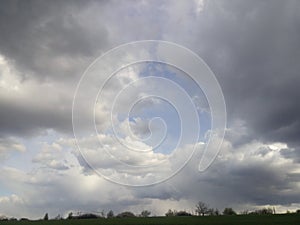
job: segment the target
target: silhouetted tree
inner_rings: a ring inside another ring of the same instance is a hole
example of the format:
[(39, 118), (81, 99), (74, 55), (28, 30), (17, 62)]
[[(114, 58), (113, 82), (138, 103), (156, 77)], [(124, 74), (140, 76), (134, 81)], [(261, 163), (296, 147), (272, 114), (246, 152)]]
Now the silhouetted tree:
[(48, 218), (49, 220), (48, 213), (46, 213), (43, 219), (44, 220), (48, 220)]
[(209, 208), (207, 211), (207, 214), (211, 216), (216, 216), (220, 214), (218, 209)]
[(208, 205), (206, 203), (199, 201), (197, 205), (196, 206), (196, 210), (195, 210), (197, 214), (203, 216), (207, 214), (209, 209)]
[(147, 210), (143, 210), (140, 215), (142, 217), (149, 217), (151, 213), (151, 212)]
[(223, 212), (223, 215), (236, 215), (236, 212), (231, 208), (225, 208)]
[(295, 211), (297, 212), (295, 213), (300, 214), (300, 209), (299, 209)]
[(220, 213), (218, 209), (216, 207), (215, 212), (216, 217), (217, 216), (221, 214)]
[(263, 214), (273, 214), (273, 209), (271, 208), (264, 208), (260, 210), (260, 213)]
[(107, 218), (113, 218), (114, 217), (114, 213), (111, 209), (107, 214)]
[(270, 208), (262, 208), (264, 209), (259, 209), (252, 212), (249, 214), (262, 215), (274, 214), (274, 209)]
[(248, 210), (244, 210), (239, 213), (242, 215), (248, 215), (249, 213), (249, 211)]
[(171, 216), (175, 216), (176, 215), (176, 211), (174, 210), (173, 212), (170, 208), (166, 214), (165, 212), (165, 216), (168, 216), (166, 217)]
[(54, 219), (55, 220), (59, 220), (63, 219), (59, 213)]
[(70, 212), (68, 215), (67, 219), (72, 219), (73, 217), (73, 212)]

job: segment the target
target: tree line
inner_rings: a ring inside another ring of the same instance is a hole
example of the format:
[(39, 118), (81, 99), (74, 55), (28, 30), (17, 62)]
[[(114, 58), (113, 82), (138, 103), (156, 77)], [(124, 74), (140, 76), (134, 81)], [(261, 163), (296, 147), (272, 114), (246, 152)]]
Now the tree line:
[[(104, 211), (97, 213), (84, 213), (78, 212), (76, 213), (70, 212), (66, 218), (63, 218), (60, 214), (51, 220), (62, 220), (66, 219), (70, 220), (75, 219), (94, 219), (101, 218), (105, 219), (116, 218), (144, 217), (148, 217), (151, 215), (151, 211), (146, 210), (142, 210), (140, 214), (135, 214), (129, 211), (125, 211), (115, 215), (113, 211), (111, 210), (105, 214)], [(166, 217), (175, 216), (217, 216), (221, 215), (228, 216), (233, 216), (239, 214), (232, 208), (227, 207), (221, 212), (216, 208), (211, 208), (204, 202), (200, 201), (196, 204), (194, 212), (188, 212), (185, 210), (180, 210), (180, 211), (169, 209), (165, 214)], [(252, 211), (245, 210), (239, 213), (241, 215), (261, 215), (276, 214), (275, 208), (268, 207), (270, 208), (265, 208), (259, 209)], [(10, 220), (16, 221), (16, 218), (9, 218), (4, 216), (0, 216), (0, 221), (6, 221)], [(41, 220), (49, 220), (49, 216), (47, 212)], [(299, 209), (292, 213), (300, 214), (300, 209)], [(26, 220), (30, 220), (26, 218), (21, 218), (19, 220), (21, 221)], [(292, 212), (287, 211), (288, 214)]]

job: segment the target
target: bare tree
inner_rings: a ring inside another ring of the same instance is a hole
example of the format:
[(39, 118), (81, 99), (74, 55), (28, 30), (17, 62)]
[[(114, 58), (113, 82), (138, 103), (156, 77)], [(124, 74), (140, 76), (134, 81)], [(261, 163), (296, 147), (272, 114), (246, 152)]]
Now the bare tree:
[(147, 210), (143, 210), (140, 215), (142, 217), (149, 217), (151, 213), (151, 212)]
[(166, 217), (171, 216), (175, 216), (177, 212), (174, 210), (174, 211), (170, 209), (169, 209), (167, 213), (165, 213), (165, 216), (168, 216)]
[(209, 211), (209, 207), (206, 203), (199, 201), (196, 206), (196, 212), (200, 217), (200, 215), (202, 216), (206, 215)]

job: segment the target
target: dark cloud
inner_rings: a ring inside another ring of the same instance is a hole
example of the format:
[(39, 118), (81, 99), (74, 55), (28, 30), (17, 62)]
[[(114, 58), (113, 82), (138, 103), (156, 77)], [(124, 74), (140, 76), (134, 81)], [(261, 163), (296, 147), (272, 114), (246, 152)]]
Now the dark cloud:
[[(267, 141), (280, 141), (294, 144), (299, 142), (297, 134), (300, 130), (300, 107), (297, 103), (300, 96), (298, 85), (300, 81), (299, 73), (300, 49), (298, 42), (300, 38), (300, 18), (299, 13), (300, 5), (299, 1), (253, 1), (249, 2), (233, 1), (209, 1), (204, 11), (195, 22), (189, 24), (195, 35), (194, 39), (187, 40), (184, 34), (178, 37), (172, 28), (175, 24), (167, 8), (167, 2), (154, 12), (157, 13), (163, 11), (168, 14), (161, 17), (161, 21), (169, 21), (170, 26), (158, 32), (164, 33), (164, 37), (174, 37), (190, 42), (185, 45), (190, 46), (204, 58), (216, 74), (222, 86), (227, 104), (229, 122), (239, 119), (246, 121), (249, 131), (246, 140), (258, 138)], [(133, 40), (137, 38), (132, 31), (132, 27), (144, 27), (142, 23), (136, 21), (136, 17), (140, 17), (143, 11), (148, 12), (142, 17), (150, 33), (158, 29), (153, 24), (156, 19), (148, 14), (153, 4), (148, 4), (129, 7), (125, 3), (123, 10), (114, 3), (110, 5), (102, 2), (88, 2), (76, 1), (71, 3), (67, 1), (52, 2), (38, 1), (8, 1), (1, 4), (0, 11), (0, 28), (2, 34), (0, 40), (0, 52), (10, 59), (23, 72), (25, 77), (32, 73), (39, 78), (57, 79), (81, 74), (89, 60), (103, 49), (107, 49), (111, 45), (108, 38), (115, 40), (112, 34), (118, 35), (121, 40)], [(112, 17), (112, 10), (124, 17), (123, 27), (115, 24), (117, 16)], [(180, 16), (182, 23), (189, 22), (182, 19), (189, 15), (174, 11), (174, 16)], [(155, 37), (150, 35), (141, 36), (144, 38)]]
[(239, 200), (243, 199), (243, 202), (247, 202), (252, 204), (263, 205), (269, 204), (280, 205), (284, 205), (292, 203), (296, 203), (300, 201), (299, 194), (299, 190), (297, 189), (296, 182), (299, 182), (299, 178), (295, 183), (295, 177), (291, 174), (280, 171), (279, 168), (273, 168), (265, 165), (254, 164), (256, 165), (250, 165), (240, 166), (230, 171), (226, 177), (231, 180), (229, 187), (232, 194), (238, 196)]
[[(93, 57), (107, 46), (108, 42), (108, 33), (102, 15), (106, 4), (98, 1), (97, 5), (90, 1), (21, 1), (3, 1), (0, 7), (0, 28), (1, 32), (0, 45), (0, 53), (8, 57), (23, 74), (24, 78), (28, 78), (31, 74), (40, 79), (63, 79), (72, 77), (81, 73), (86, 65), (86, 59)], [(89, 15), (97, 15), (93, 17)]]
[(300, 148), (298, 147), (294, 147), (296, 148), (289, 148), (281, 149), (280, 153), (281, 153), (282, 156), (288, 159), (292, 159), (295, 163), (299, 164), (300, 162)]
[[(299, 203), (300, 199), (299, 196), (300, 192), (298, 186), (300, 180), (299, 173), (293, 172), (289, 172), (293, 164), (285, 162), (282, 157), (277, 157), (271, 160), (266, 154), (266, 147), (261, 146), (251, 155), (244, 154), (242, 159), (237, 156), (238, 152), (237, 149), (232, 149), (231, 153), (227, 153), (214, 161), (211, 167), (204, 173), (197, 172), (197, 156), (191, 161), (195, 161), (181, 171), (178, 176), (171, 179), (170, 182), (174, 188), (168, 191), (172, 194), (172, 198), (177, 199), (188, 199), (192, 202), (196, 202), (200, 200), (208, 203), (213, 207), (217, 207), (220, 209), (230, 206), (240, 210), (244, 209), (245, 205), (259, 206), (268, 205), (289, 205), (295, 203)], [(243, 205), (241, 209), (240, 205)]]
[[(31, 93), (31, 96), (14, 95), (9, 97), (4, 95), (0, 97), (0, 136), (16, 135), (21, 136), (31, 136), (43, 133), (47, 128), (70, 134), (72, 130), (71, 115), (72, 97), (79, 78), (89, 63), (102, 51), (109, 48), (108, 32), (104, 21), (106, 2), (82, 1), (2, 1), (0, 8), (0, 28), (1, 32), (0, 43), (0, 55), (4, 56), (8, 63), (7, 71), (12, 71), (6, 76), (8, 80), (10, 75), (17, 76), (20, 88), (23, 93), (28, 94), (33, 90), (38, 90), (40, 81), (40, 89), (38, 93)], [(5, 70), (2, 70), (0, 76), (4, 77)], [(55, 98), (57, 92), (65, 91)], [(32, 80), (38, 81), (32, 84)], [(0, 91), (4, 91), (0, 85)], [(42, 85), (47, 86), (42, 89)]]
[[(29, 136), (40, 135), (48, 129), (52, 129), (57, 130), (63, 132), (71, 132), (72, 127), (71, 116), (71, 110), (65, 109), (53, 109), (51, 106), (47, 107), (34, 108), (34, 106), (21, 105), (21, 104), (16, 105), (9, 102), (1, 101), (0, 118), (0, 135), (3, 136), (11, 135), (24, 136)], [(67, 112), (64, 111), (67, 110)]]
[(198, 35), (199, 39), (198, 52), (207, 62), (216, 74), (223, 89), (227, 105), (229, 122), (239, 119), (245, 120), (249, 129), (248, 134), (253, 139), (261, 139), (266, 141), (299, 142), (297, 135), (300, 131), (299, 121), (300, 109), (298, 102), (300, 95), (299, 88), (300, 78), (299, 74), (300, 48), (298, 41), (300, 37), (300, 18), (299, 13), (300, 5), (299, 1), (276, 1), (253, 1), (249, 2), (239, 1), (210, 1), (198, 25)]

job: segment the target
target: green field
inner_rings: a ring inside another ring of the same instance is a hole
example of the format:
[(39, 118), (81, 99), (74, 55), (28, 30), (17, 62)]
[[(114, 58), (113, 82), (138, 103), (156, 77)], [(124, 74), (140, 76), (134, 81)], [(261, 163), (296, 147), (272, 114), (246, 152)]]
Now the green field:
[(194, 217), (196, 216), (188, 217), (160, 217), (138, 218), (123, 218), (101, 219), (69, 220), (62, 220), (54, 221), (56, 220), (42, 221), (4, 221), (0, 222), (0, 224), (5, 224), (10, 225), (14, 224), (35, 225), (39, 224), (43, 225), (47, 224), (52, 225), (60, 224), (65, 225), (77, 225), (81, 224), (94, 225), (233, 225), (237, 224), (242, 225), (300, 225), (300, 214), (283, 214), (281, 215), (250, 215), (228, 216), (216, 216)]

